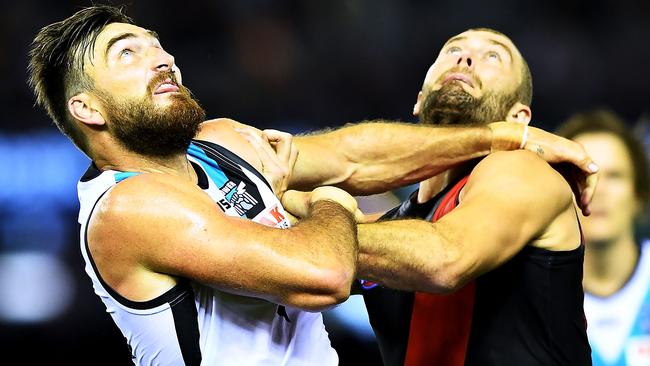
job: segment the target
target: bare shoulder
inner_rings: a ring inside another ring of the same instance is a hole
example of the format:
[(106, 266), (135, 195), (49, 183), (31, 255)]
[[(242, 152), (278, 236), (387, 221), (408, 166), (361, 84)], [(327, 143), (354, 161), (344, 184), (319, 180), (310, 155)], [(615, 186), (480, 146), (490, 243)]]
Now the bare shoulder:
[(201, 124), (200, 129), (196, 137), (197, 139), (212, 142), (224, 147), (236, 154), (258, 169), (261, 169), (259, 159), (249, 142), (240, 135), (236, 130), (238, 128), (254, 128), (249, 126), (228, 118), (219, 118), (206, 121)]
[(525, 150), (516, 150), (492, 153), (478, 163), (472, 172), (468, 184), (468, 189), (472, 186), (487, 187), (497, 190), (508, 196), (515, 197), (518, 193), (527, 194), (545, 199), (551, 197), (563, 204), (572, 202), (572, 191), (567, 181), (545, 161), (533, 153)]
[(206, 221), (206, 212), (216, 211), (209, 197), (195, 185), (177, 177), (165, 174), (146, 173), (128, 178), (112, 188), (100, 202), (92, 215), (88, 225), (87, 240), (90, 253), (103, 279), (115, 290), (123, 296), (134, 301), (143, 301), (152, 299), (168, 290), (176, 283), (174, 275), (153, 265), (159, 261), (167, 252), (176, 253), (177, 245), (185, 244), (178, 238), (187, 237), (200, 232)]
[(224, 133), (229, 134), (235, 132), (234, 129), (238, 127), (244, 125), (236, 121), (228, 118), (218, 118), (205, 121), (201, 124), (200, 129), (196, 137), (203, 140), (211, 141), (214, 139), (219, 139)]
[(131, 177), (121, 182), (108, 192), (99, 204), (92, 216), (89, 228), (89, 234), (99, 238), (98, 242), (105, 241), (101, 238), (114, 238), (132, 235), (135, 231), (143, 233), (156, 226), (151, 224), (174, 219), (174, 216), (188, 214), (187, 210), (199, 209), (205, 204), (209, 204), (209, 197), (196, 186), (189, 182), (174, 176), (165, 174), (146, 173)]

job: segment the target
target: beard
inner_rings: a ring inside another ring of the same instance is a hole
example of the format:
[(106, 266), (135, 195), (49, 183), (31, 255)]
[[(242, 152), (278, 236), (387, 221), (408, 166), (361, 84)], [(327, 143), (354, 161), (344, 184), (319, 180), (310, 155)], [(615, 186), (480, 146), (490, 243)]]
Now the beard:
[(507, 116), (508, 112), (515, 102), (515, 97), (502, 94), (487, 92), (482, 97), (477, 99), (463, 89), (459, 82), (451, 82), (444, 84), (439, 90), (431, 90), (427, 92), (419, 116), (420, 123), (441, 125), (460, 124), (483, 124), (498, 121), (503, 121)]
[[(100, 90), (97, 94), (105, 107), (106, 119), (110, 123), (108, 127), (121, 145), (131, 151), (149, 157), (167, 158), (185, 152), (198, 131), (200, 125), (205, 119), (205, 111), (193, 97), (189, 89), (177, 83), (172, 73), (162, 73), (153, 79), (148, 86), (147, 93), (141, 100), (118, 100), (106, 92)], [(153, 90), (161, 81), (172, 78), (178, 86), (180, 92), (170, 96), (171, 103), (163, 107), (156, 106), (153, 100)]]

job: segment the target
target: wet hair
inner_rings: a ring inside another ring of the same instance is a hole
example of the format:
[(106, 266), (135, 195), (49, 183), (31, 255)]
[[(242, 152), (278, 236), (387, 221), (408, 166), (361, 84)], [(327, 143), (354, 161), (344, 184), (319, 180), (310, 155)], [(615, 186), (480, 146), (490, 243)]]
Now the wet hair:
[(637, 198), (642, 202), (645, 209), (650, 202), (650, 170), (647, 151), (642, 141), (636, 138), (632, 129), (625, 124), (622, 119), (609, 109), (595, 109), (579, 113), (573, 115), (563, 124), (558, 128), (557, 133), (566, 138), (573, 139), (580, 135), (592, 133), (601, 133), (610, 134), (620, 139), (625, 146), (630, 157), (632, 164), (634, 176), (634, 187)]
[(93, 81), (84, 71), (85, 56), (89, 55), (92, 63), (92, 56), (97, 38), (106, 25), (113, 23), (126, 23), (133, 24), (133, 20), (123, 13), (122, 8), (105, 5), (98, 5), (82, 9), (66, 19), (46, 26), (41, 29), (33, 40), (29, 54), (30, 59), (28, 68), (29, 76), (29, 85), (33, 90), (36, 97), (36, 103), (44, 109), (62, 133), (69, 137), (81, 150), (87, 151), (86, 141), (84, 137), (76, 127), (73, 117), (68, 113), (67, 100), (76, 94), (90, 90), (93, 86)]
[[(531, 106), (532, 100), (533, 91), (532, 76), (529, 67), (526, 61), (521, 53), (517, 50), (516, 51), (520, 54), (522, 63), (520, 69), (521, 77), (521, 81), (512, 98), (513, 102), (512, 105), (517, 102), (519, 102), (527, 106)], [(503, 37), (507, 39), (511, 39), (508, 36), (496, 30), (489, 28), (472, 28), (467, 31), (479, 31), (492, 33)]]

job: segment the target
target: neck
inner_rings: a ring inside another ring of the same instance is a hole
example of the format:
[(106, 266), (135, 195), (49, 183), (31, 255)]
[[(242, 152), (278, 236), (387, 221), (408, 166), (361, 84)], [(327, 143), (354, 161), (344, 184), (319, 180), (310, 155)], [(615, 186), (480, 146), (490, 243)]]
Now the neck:
[(620, 290), (632, 274), (635, 269), (639, 253), (634, 239), (632, 229), (624, 235), (610, 242), (592, 243), (588, 246), (585, 254), (584, 277), (584, 286), (587, 291), (599, 296), (608, 296)]
[(113, 170), (127, 172), (152, 173), (171, 174), (188, 180), (194, 183), (198, 180), (196, 173), (192, 167), (184, 152), (164, 158), (160, 157), (143, 156), (126, 150), (120, 149), (120, 151), (114, 151), (110, 158), (100, 157), (93, 159), (96, 166), (101, 170)]
[(454, 168), (448, 170), (443, 172), (420, 183), (418, 193), (418, 203), (423, 203), (428, 201), (444, 189), (461, 175), (466, 173), (467, 164)]

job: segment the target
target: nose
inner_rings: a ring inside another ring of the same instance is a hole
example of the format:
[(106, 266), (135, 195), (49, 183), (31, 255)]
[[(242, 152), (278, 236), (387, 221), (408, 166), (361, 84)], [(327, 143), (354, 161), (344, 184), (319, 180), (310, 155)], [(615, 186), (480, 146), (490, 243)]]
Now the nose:
[(164, 71), (174, 71), (175, 61), (174, 57), (170, 54), (160, 48), (155, 48), (155, 57), (154, 66), (155, 70), (159, 72)]
[(462, 66), (466, 65), (467, 67), (471, 69), (472, 67), (473, 62), (472, 60), (472, 56), (470, 52), (466, 50), (464, 50), (459, 57), (457, 61), (457, 66)]

